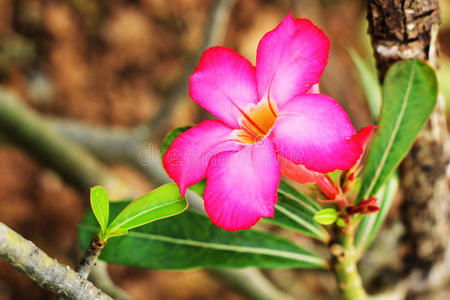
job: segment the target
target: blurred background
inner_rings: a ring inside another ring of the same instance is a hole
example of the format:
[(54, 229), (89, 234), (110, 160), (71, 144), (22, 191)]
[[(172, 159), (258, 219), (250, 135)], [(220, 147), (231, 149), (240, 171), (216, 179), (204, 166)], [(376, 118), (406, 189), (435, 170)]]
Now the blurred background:
[[(335, 98), (346, 109), (357, 130), (371, 123), (370, 113), (353, 63), (348, 53), (348, 47), (354, 48), (368, 63), (373, 64), (365, 17), (365, 1), (343, 0), (250, 0), (230, 1), (218, 8), (212, 0), (65, 0), (0, 0), (0, 86), (13, 91), (21, 102), (60, 129), (75, 130), (80, 123), (83, 128), (114, 128), (124, 136), (140, 134), (158, 145), (167, 132), (176, 127), (196, 123), (210, 116), (188, 97), (186, 87), (190, 73), (198, 61), (200, 51), (206, 44), (218, 44), (235, 49), (254, 63), (258, 42), (265, 33), (273, 28), (291, 11), (294, 17), (308, 17), (331, 38), (330, 60), (321, 82), (321, 91)], [(0, 220), (36, 244), (51, 256), (66, 264), (73, 265), (77, 253), (76, 226), (88, 208), (88, 199), (82, 188), (90, 183), (72, 180), (50, 168), (46, 160), (30, 154), (30, 145), (17, 146), (1, 134), (5, 128), (0, 128)], [(177, 271), (155, 271), (119, 266), (109, 266), (112, 279), (135, 299), (245, 299), (239, 292), (226, 283), (201, 270)], [(304, 299), (329, 299), (335, 297), (335, 284), (331, 274), (297, 271), (265, 271), (277, 286)], [(0, 300), (21, 299), (50, 299), (54, 297), (0, 259)], [(101, 167), (135, 195), (143, 194), (159, 184), (152, 176), (114, 158), (104, 159), (100, 152)], [(440, 31), (441, 55), (440, 87), (450, 100), (450, 1), (442, 1), (443, 23)], [(362, 263), (362, 271), (371, 274), (370, 266), (367, 261)], [(390, 214), (394, 215), (401, 199), (400, 195)], [(389, 234), (399, 234), (391, 227)], [(290, 237), (302, 240), (301, 236)]]

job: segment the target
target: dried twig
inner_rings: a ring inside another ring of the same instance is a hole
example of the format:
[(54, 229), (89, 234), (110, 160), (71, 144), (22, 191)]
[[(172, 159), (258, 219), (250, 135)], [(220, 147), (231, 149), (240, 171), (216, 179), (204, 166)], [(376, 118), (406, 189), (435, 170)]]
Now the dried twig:
[(25, 239), (17, 233), (9, 228), (4, 224), (0, 222), (0, 256), (17, 269), (28, 276), (40, 286), (57, 294), (73, 299), (78, 299), (82, 300), (91, 299), (105, 300), (111, 298), (98, 289), (90, 282), (83, 278), (69, 267), (61, 265), (36, 246), (31, 242)]

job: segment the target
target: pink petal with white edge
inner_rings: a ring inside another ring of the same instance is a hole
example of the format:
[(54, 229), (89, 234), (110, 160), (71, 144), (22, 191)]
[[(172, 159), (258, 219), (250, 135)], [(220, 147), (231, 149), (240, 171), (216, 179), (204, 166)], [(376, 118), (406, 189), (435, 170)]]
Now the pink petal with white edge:
[(326, 35), (309, 20), (305, 19), (295, 19), (289, 14), (280, 25), (263, 37), (258, 46), (257, 54), (256, 73), (258, 89), (258, 93), (261, 99), (268, 92), (271, 100), (275, 101), (280, 108), (281, 106), (294, 96), (306, 93), (314, 84), (318, 83), (328, 60), (328, 56), (330, 44), (329, 40)]
[(256, 85), (255, 69), (250, 62), (232, 49), (221, 47), (212, 47), (205, 51), (203, 54), (198, 67), (190, 78), (190, 95), (194, 101), (231, 127), (235, 128), (239, 128), (239, 121), (242, 117), (242, 111), (246, 109), (250, 104), (254, 104), (258, 101)]
[(178, 185), (183, 196), (189, 186), (197, 183), (205, 177), (207, 168), (211, 157), (223, 151), (239, 150), (242, 146), (233, 140), (233, 130), (220, 121), (214, 120), (207, 120), (186, 131), (176, 138), (163, 156), (163, 165), (169, 175)]
[(279, 113), (279, 117), (272, 130), (271, 137), (275, 143), (277, 153), (298, 164), (304, 165), (307, 169), (323, 173), (327, 173), (337, 169), (344, 170), (353, 166), (361, 156), (362, 152), (362, 147), (360, 142), (351, 140), (355, 130), (346, 113), (335, 100), (327, 96), (320, 94), (310, 94), (296, 97), (287, 102)]
[(238, 152), (224, 152), (217, 155), (212, 158), (208, 167), (207, 174), (206, 188), (204, 192), (205, 208), (208, 215), (213, 223), (222, 228), (230, 231), (234, 231), (251, 228), (261, 217), (272, 217), (274, 213), (274, 207), (277, 200), (277, 193), (280, 177), (280, 167), (274, 149), (273, 143), (266, 139), (259, 143), (248, 145)]

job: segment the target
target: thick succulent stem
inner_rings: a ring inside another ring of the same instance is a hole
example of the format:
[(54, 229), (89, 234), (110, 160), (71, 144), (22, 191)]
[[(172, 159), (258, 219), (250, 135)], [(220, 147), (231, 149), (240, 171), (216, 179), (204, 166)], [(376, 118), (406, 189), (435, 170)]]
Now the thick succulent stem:
[(331, 266), (336, 279), (341, 299), (346, 300), (354, 300), (367, 299), (367, 295), (364, 288), (359, 274), (357, 268), (357, 254), (354, 245), (354, 226), (350, 222), (343, 228), (336, 227), (336, 239), (330, 243), (330, 250), (332, 257), (332, 261)]

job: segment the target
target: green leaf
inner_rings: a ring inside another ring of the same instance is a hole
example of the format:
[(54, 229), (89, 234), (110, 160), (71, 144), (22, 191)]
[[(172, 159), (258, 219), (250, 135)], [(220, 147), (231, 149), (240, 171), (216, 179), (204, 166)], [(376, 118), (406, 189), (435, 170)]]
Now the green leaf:
[(92, 210), (101, 228), (101, 234), (104, 234), (108, 225), (109, 215), (109, 202), (107, 194), (105, 190), (102, 186), (95, 186), (90, 189), (90, 201)]
[(378, 80), (376, 73), (376, 69), (368, 65), (357, 53), (353, 48), (348, 48), (348, 51), (356, 67), (359, 76), (358, 76), (365, 94), (371, 113), (373, 120), (377, 120), (379, 116), (382, 101), (381, 92), (381, 87)]
[(203, 193), (206, 186), (206, 179), (203, 179), (197, 184), (190, 186), (189, 189), (193, 191), (199, 195), (203, 197)]
[[(264, 218), (265, 220), (285, 228), (291, 229), (325, 242), (329, 241), (330, 237), (328, 233), (321, 225), (314, 221), (311, 215), (298, 200), (293, 200), (296, 198), (286, 196), (286, 194), (278, 193), (278, 201), (275, 207), (275, 213), (273, 218)], [(308, 198), (306, 196), (296, 191), (299, 194), (304, 198)]]
[(337, 226), (343, 228), (341, 227), (345, 227), (346, 224), (344, 219), (343, 218), (339, 218), (336, 220), (336, 224)]
[(357, 203), (363, 199), (367, 199), (372, 195), (376, 194), (408, 152), (414, 140), (422, 128), (435, 107), (437, 95), (437, 80), (434, 70), (424, 62), (417, 60), (409, 60), (394, 64), (387, 73), (383, 90), (383, 103), (378, 133), (373, 142), (367, 161), (357, 199)]
[(174, 139), (180, 135), (182, 133), (191, 128), (193, 127), (191, 126), (188, 126), (184, 127), (180, 127), (170, 131), (164, 139), (161, 145), (160, 150), (161, 154), (161, 158), (168, 149), (172, 143)]
[(153, 221), (178, 214), (184, 211), (188, 206), (187, 201), (182, 198), (176, 184), (166, 184), (139, 198), (131, 202), (114, 220), (108, 227), (107, 232), (119, 232), (137, 227)]
[(376, 195), (380, 209), (377, 213), (373, 214), (365, 215), (362, 220), (358, 228), (355, 238), (355, 246), (359, 257), (365, 249), (372, 243), (385, 219), (387, 216), (396, 194), (398, 189), (399, 183), (398, 177), (395, 172), (389, 179), (387, 183), (380, 190)]
[[(325, 268), (327, 264), (324, 258), (312, 253), (281, 237), (255, 230), (245, 230), (237, 232), (230, 232), (215, 226), (206, 216), (188, 210), (183, 213), (169, 219), (159, 220), (132, 230), (126, 235), (109, 240), (100, 257), (109, 263), (155, 269), (183, 269), (203, 267), (208, 268), (221, 268), (225, 267), (236, 268), (252, 267), (271, 268)], [(82, 248), (86, 249), (92, 237), (99, 228), (92, 214), (88, 213), (83, 219), (79, 227), (79, 241)], [(115, 215), (128, 204), (123, 202), (113, 202), (111, 206), (111, 214)]]
[(333, 208), (325, 208), (316, 213), (314, 217), (314, 220), (321, 224), (326, 225), (330, 225), (334, 223), (337, 219), (338, 218), (338, 214), (336, 210)]
[(320, 210), (320, 206), (314, 201), (308, 197), (301, 193), (293, 187), (284, 181), (280, 181), (278, 189), (278, 194), (280, 198), (285, 197), (292, 200), (296, 201), (300, 210), (305, 214), (312, 217)]

